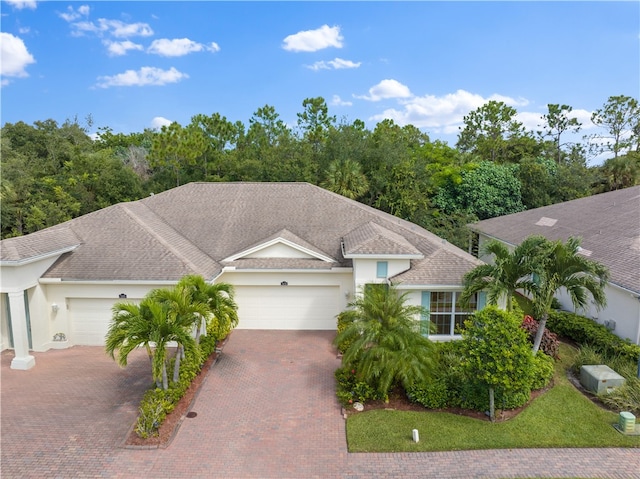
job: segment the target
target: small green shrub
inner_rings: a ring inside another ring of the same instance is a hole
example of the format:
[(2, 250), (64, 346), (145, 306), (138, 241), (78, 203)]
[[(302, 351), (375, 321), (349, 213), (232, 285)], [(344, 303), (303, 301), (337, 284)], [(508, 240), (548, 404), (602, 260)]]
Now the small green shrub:
[(630, 377), (632, 378), (627, 378), (625, 384), (618, 388), (613, 389), (610, 393), (601, 394), (599, 398), (608, 406), (619, 411), (628, 411), (639, 417), (640, 413), (640, 379), (636, 377)]
[(410, 401), (420, 404), (429, 409), (438, 409), (447, 407), (449, 403), (449, 389), (446, 381), (442, 379), (423, 384), (419, 386), (415, 385), (410, 388), (407, 392), (407, 396)]
[(533, 359), (533, 378), (531, 386), (531, 390), (536, 390), (541, 389), (547, 386), (553, 377), (555, 364), (554, 363), (554, 359), (541, 351), (538, 351), (537, 355)]
[(587, 365), (596, 365), (603, 364), (604, 360), (603, 356), (597, 349), (592, 346), (587, 344), (588, 345), (581, 346), (576, 355), (573, 364), (573, 370), (577, 373), (579, 373), (582, 366)]
[[(342, 311), (337, 317), (337, 334), (339, 334), (347, 328), (351, 324), (353, 316)], [(337, 349), (343, 354), (349, 347), (353, 341), (353, 339), (346, 339), (336, 344)]]
[(158, 435), (158, 429), (164, 420), (167, 414), (173, 410), (175, 404), (171, 399), (167, 398), (167, 392), (159, 388), (147, 391), (144, 396), (139, 408), (139, 414), (135, 429), (136, 434), (143, 439)]
[(597, 323), (591, 319), (571, 313), (555, 311), (550, 313), (547, 323), (548, 328), (560, 336), (568, 338), (583, 346), (590, 345), (598, 351), (610, 357), (617, 356), (627, 357), (631, 361), (637, 362), (640, 355), (640, 346), (632, 344), (629, 340), (622, 339), (610, 331), (603, 325)]
[(334, 374), (337, 382), (336, 394), (340, 403), (345, 406), (354, 402), (359, 402), (364, 403), (368, 401), (386, 399), (385, 397), (376, 392), (375, 388), (362, 381), (358, 381), (355, 368), (344, 366), (336, 370)]

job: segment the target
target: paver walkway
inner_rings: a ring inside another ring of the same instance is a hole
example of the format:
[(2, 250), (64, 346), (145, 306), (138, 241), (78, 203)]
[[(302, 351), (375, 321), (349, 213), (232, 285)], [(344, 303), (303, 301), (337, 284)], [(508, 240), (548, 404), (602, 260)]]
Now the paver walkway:
[(136, 407), (149, 382), (149, 363), (144, 352), (138, 351), (131, 357), (129, 368), (121, 369), (98, 348), (76, 347), (68, 350), (35, 353), (37, 366), (29, 371), (14, 371), (9, 368), (12, 353), (3, 353), (0, 383), (1, 395), (1, 453), (0, 474), (2, 478), (80, 478), (84, 477), (151, 478), (428, 478), (576, 477), (640, 479), (640, 449), (504, 450), (387, 454), (348, 454), (346, 446), (344, 421), (334, 394), (333, 372), (340, 363), (331, 344), (332, 332), (236, 330), (232, 335), (219, 361), (214, 365), (192, 409), (197, 417), (185, 419), (171, 444), (165, 449), (140, 450), (123, 448), (122, 443), (136, 415)]

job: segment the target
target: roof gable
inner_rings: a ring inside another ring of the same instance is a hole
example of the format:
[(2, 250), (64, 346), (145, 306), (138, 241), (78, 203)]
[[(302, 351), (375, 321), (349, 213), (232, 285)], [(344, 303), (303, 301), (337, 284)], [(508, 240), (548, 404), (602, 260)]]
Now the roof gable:
[(335, 260), (319, 251), (311, 245), (286, 229), (283, 229), (275, 235), (256, 245), (222, 260), (224, 262), (230, 262), (242, 259), (273, 258), (304, 259), (315, 259), (327, 262), (335, 262)]
[(363, 256), (386, 257), (397, 257), (418, 259), (423, 257), (424, 255), (404, 237), (396, 233), (373, 222), (369, 222), (355, 229), (345, 236), (343, 240), (343, 254), (345, 258), (354, 258)]

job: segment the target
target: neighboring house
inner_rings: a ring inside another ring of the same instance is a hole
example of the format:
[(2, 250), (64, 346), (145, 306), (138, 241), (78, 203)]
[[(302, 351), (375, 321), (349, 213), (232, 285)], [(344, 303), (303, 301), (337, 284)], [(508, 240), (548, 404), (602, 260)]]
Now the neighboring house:
[(455, 298), (461, 290), (462, 276), (481, 262), (476, 258), (412, 223), (306, 183), (192, 183), (137, 201), (118, 204), (25, 236), (0, 241), (1, 304), (0, 326), (2, 349), (14, 348), (13, 369), (29, 369), (35, 362), (29, 352), (80, 345), (103, 345), (114, 302), (125, 300), (140, 301), (151, 289), (174, 285), (185, 274), (201, 274), (208, 282), (227, 282), (235, 286), (241, 329), (336, 329), (336, 317), (366, 284), (392, 281), (409, 294), (409, 303), (427, 306), (437, 329), (434, 339), (454, 338), (454, 329), (471, 311), (456, 309)]
[[(471, 230), (476, 233), (479, 249), (489, 239), (496, 239), (510, 246), (518, 245), (530, 235), (541, 235), (549, 239), (566, 241), (571, 236), (581, 238), (581, 254), (608, 267), (611, 279), (606, 287), (607, 306), (599, 312), (592, 304), (587, 310), (578, 312), (608, 327), (620, 337), (629, 339), (636, 344), (640, 344), (640, 186), (628, 188), (486, 220), (470, 225)], [(564, 309), (573, 311), (572, 303), (565, 292), (558, 297)]]

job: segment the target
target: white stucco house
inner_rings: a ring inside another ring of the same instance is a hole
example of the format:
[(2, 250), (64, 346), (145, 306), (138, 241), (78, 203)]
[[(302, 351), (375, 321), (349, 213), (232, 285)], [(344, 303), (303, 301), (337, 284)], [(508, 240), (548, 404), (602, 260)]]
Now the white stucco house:
[[(611, 278), (606, 287), (607, 306), (599, 312), (592, 304), (587, 310), (577, 312), (605, 325), (621, 338), (627, 338), (636, 344), (640, 344), (640, 186), (627, 188), (482, 221), (470, 225), (471, 230), (476, 233), (478, 246), (481, 252), (483, 244), (492, 239), (496, 239), (513, 248), (530, 235), (541, 235), (549, 239), (566, 241), (571, 236), (581, 238), (581, 254), (608, 267)], [(558, 296), (564, 310), (573, 311), (572, 304), (566, 293)], [(480, 257), (487, 262), (491, 259)]]
[(0, 329), (2, 350), (12, 348), (15, 353), (12, 363), (14, 369), (28, 369), (36, 363), (30, 352), (81, 345), (103, 345), (114, 302), (125, 300), (140, 301), (151, 289), (174, 285), (185, 274), (200, 274), (209, 282), (228, 282), (235, 286), (241, 329), (336, 329), (336, 316), (365, 284), (392, 281), (409, 294), (409, 301), (431, 310), (429, 319), (435, 326), (434, 340), (454, 338), (454, 327), (483, 302), (482, 294), (470, 310), (461, 310), (455, 305), (464, 274), (481, 261), (412, 223), (306, 183), (191, 183), (141, 200), (114, 205), (32, 234), (0, 241)]

